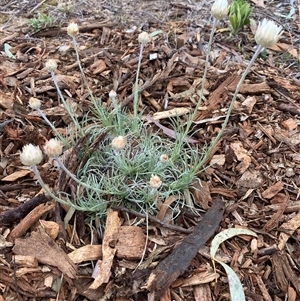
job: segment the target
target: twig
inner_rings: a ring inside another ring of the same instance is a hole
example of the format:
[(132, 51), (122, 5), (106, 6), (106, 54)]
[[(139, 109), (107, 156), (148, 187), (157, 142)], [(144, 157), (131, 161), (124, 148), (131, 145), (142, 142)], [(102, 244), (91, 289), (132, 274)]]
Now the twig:
[(43, 0), (39, 3), (30, 11), (29, 12), (27, 15), (30, 15), (32, 13), (38, 8), (42, 5), (44, 5), (42, 4), (48, 0)]
[[(192, 233), (192, 229), (186, 229), (179, 226), (172, 225), (165, 222), (153, 216), (148, 215), (148, 219), (152, 221), (153, 222), (157, 223), (166, 228), (183, 233), (188, 234)], [(142, 218), (147, 218), (147, 216), (146, 215), (135, 211), (124, 207), (122, 206), (112, 206), (112, 209), (121, 211), (129, 213)]]

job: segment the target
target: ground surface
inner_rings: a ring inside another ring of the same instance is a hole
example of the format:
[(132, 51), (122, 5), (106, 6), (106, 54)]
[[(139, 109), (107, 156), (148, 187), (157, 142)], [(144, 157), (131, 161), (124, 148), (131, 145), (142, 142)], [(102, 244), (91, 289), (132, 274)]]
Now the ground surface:
[[(300, 300), (299, 268), (300, 264), (300, 189), (300, 139), (299, 2), (265, 1), (252, 2), (254, 19), (260, 20), (266, 17), (274, 20), (285, 29), (280, 42), (257, 60), (241, 89), (226, 132), (207, 162), (207, 169), (198, 174), (202, 184), (193, 192), (196, 204), (208, 213), (202, 212), (203, 220), (185, 208), (171, 226), (161, 223), (159, 219), (150, 216), (148, 228), (149, 238), (143, 263), (135, 270), (140, 260), (147, 231), (144, 216), (131, 227), (125, 221), (125, 209), (110, 211), (104, 232), (96, 219), (89, 223), (86, 215), (77, 212), (64, 228), (65, 210), (45, 198), (31, 171), (21, 165), (18, 154), (24, 144), (33, 143), (42, 146), (54, 133), (28, 105), (29, 97), (34, 96), (42, 100), (42, 110), (62, 133), (66, 133), (70, 123), (63, 108), (59, 105), (56, 91), (44, 64), (50, 58), (57, 59), (59, 84), (68, 100), (72, 102), (79, 117), (88, 112), (88, 94), (82, 83), (70, 39), (65, 32), (70, 19), (79, 23), (81, 33), (78, 38), (81, 60), (94, 94), (106, 101), (110, 90), (117, 90), (119, 102), (131, 109), (132, 91), (139, 49), (136, 36), (143, 30), (150, 32), (160, 29), (165, 33), (157, 37), (145, 49), (141, 71), (142, 86), (140, 109), (149, 114), (194, 106), (201, 83), (205, 57), (204, 52), (211, 27), (209, 12), (211, 3), (204, 1), (113, 1), (44, 2), (40, 7), (36, 1), (2, 1), (0, 39), (0, 203), (0, 300), (99, 300), (146, 300), (151, 297), (163, 300), (230, 300), (228, 280), (223, 269), (217, 265), (218, 279), (216, 283), (209, 254), (210, 238), (225, 229), (243, 227), (255, 232), (258, 237), (240, 236), (231, 239), (222, 244), (219, 256), (232, 267), (242, 282), (247, 300)], [(226, 23), (221, 22), (215, 35), (206, 87), (205, 99), (194, 124), (198, 130), (194, 137), (201, 148), (215, 137), (220, 128), (239, 77), (256, 47), (251, 29), (245, 28), (235, 39), (224, 30)], [(39, 168), (44, 180), (50, 187), (68, 187), (50, 160), (44, 160)], [(95, 264), (101, 258), (108, 265), (103, 270), (112, 272), (96, 290), (88, 289)], [(27, 24), (28, 19), (36, 18), (38, 11), (54, 17), (56, 22), (35, 32)], [(12, 47), (10, 51), (16, 59), (9, 58), (4, 51), (4, 43)], [(180, 243), (183, 254), (171, 253)], [(154, 282), (149, 280), (151, 270), (155, 277)], [(198, 243), (201, 247), (190, 259)], [(159, 123), (169, 126), (165, 117)], [(156, 59), (150, 61), (149, 54), (157, 55)], [(154, 295), (160, 291), (164, 293), (159, 297)], [(75, 173), (78, 162), (72, 166)], [(194, 238), (187, 236), (193, 231)]]

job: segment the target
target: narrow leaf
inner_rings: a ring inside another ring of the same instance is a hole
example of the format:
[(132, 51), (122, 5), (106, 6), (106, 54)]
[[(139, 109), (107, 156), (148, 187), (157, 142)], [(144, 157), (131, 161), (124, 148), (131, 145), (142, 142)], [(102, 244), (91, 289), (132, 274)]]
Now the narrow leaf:
[(226, 272), (228, 278), (230, 293), (230, 300), (233, 301), (245, 301), (245, 296), (243, 288), (241, 283), (238, 277), (234, 271), (226, 264), (221, 262), (218, 262), (222, 265)]
[(227, 229), (223, 231), (216, 235), (212, 241), (210, 251), (210, 253), (211, 257), (214, 261), (217, 250), (218, 249), (220, 244), (226, 240), (235, 236), (242, 235), (250, 235), (256, 237), (257, 237), (256, 233), (250, 230), (246, 229), (240, 229), (230, 228), (232, 229)]
[(5, 43), (4, 46), (4, 50), (7, 56), (11, 59), (16, 59), (16, 56), (11, 53), (10, 49), (12, 48), (9, 44)]

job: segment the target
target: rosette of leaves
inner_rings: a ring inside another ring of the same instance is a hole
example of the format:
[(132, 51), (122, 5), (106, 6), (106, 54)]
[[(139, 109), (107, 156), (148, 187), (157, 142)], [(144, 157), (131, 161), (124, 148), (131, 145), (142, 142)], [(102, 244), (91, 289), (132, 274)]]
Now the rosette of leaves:
[(246, 2), (243, 0), (236, 0), (230, 5), (228, 13), (230, 23), (229, 28), (231, 32), (234, 36), (241, 30), (242, 30), (244, 26), (250, 24), (250, 20), (249, 18), (251, 13), (253, 9), (251, 8), (250, 4)]

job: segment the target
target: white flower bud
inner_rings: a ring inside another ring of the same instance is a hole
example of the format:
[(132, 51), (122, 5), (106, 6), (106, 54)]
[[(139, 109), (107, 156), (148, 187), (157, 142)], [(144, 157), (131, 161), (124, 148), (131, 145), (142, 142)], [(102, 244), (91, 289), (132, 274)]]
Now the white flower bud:
[(151, 178), (150, 179), (149, 184), (152, 189), (158, 189), (160, 186), (161, 188), (162, 182), (159, 176), (155, 175), (152, 174)]
[(47, 155), (51, 158), (55, 158), (59, 157), (62, 153), (63, 149), (63, 147), (62, 143), (55, 138), (53, 138), (51, 139), (45, 143), (44, 150)]
[(109, 97), (112, 99), (116, 98), (117, 95), (115, 91), (113, 90), (112, 89), (109, 93)]
[(163, 163), (167, 162), (169, 159), (168, 155), (166, 154), (162, 154), (160, 157), (160, 161)]
[(265, 48), (272, 47), (279, 39), (282, 33), (282, 28), (281, 26), (277, 26), (273, 21), (265, 19), (263, 19), (263, 21), (259, 23), (259, 24), (256, 31), (255, 38), (255, 39), (257, 43)]
[(151, 38), (147, 32), (143, 32), (139, 34), (138, 39), (139, 43), (144, 44), (142, 45), (146, 45), (149, 41), (150, 43)]
[(224, 18), (227, 16), (229, 7), (228, 2), (227, 0), (216, 0), (213, 4), (211, 8), (211, 13), (214, 18), (219, 20)]
[(53, 59), (49, 59), (46, 63), (45, 65), (46, 69), (50, 72), (55, 71), (57, 68), (57, 64), (55, 60)]
[(40, 108), (41, 104), (41, 102), (38, 98), (30, 97), (29, 101), (29, 105), (31, 108), (35, 110)]
[(28, 144), (24, 146), (23, 147), (22, 151), (20, 155), (20, 159), (23, 165), (30, 166), (32, 166), (40, 164), (43, 158), (43, 155), (41, 149), (40, 150), (39, 146), (35, 146), (32, 144)]
[(67, 29), (67, 33), (71, 36), (74, 37), (78, 35), (79, 33), (79, 29), (77, 24), (78, 23), (72, 22), (68, 25)]
[(116, 151), (119, 151), (125, 148), (126, 142), (126, 138), (123, 136), (118, 136), (114, 138), (113, 139), (111, 143), (112, 148)]

